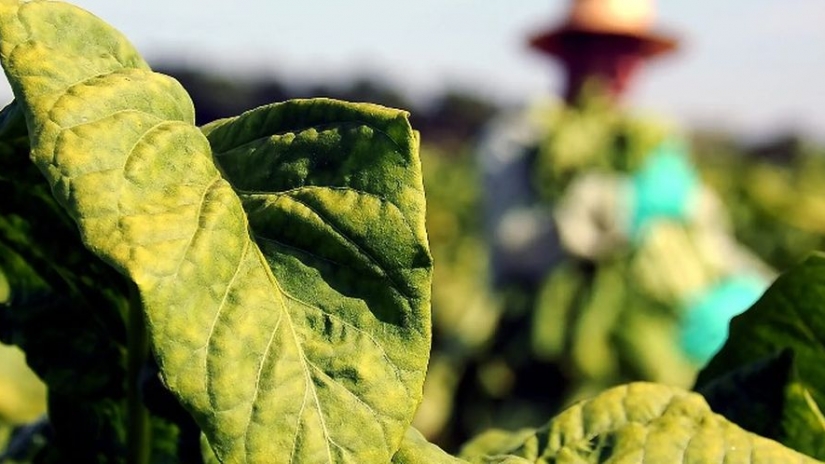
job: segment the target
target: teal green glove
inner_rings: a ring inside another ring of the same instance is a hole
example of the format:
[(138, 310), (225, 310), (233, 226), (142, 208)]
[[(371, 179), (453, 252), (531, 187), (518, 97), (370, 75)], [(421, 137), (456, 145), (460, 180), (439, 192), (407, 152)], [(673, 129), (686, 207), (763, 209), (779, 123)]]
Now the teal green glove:
[(661, 143), (646, 159), (642, 167), (632, 176), (630, 193), (632, 197), (629, 203), (631, 205), (629, 231), (630, 237), (637, 240), (641, 238), (647, 225), (658, 218), (666, 218), (676, 220), (684, 220), (687, 214), (689, 201), (700, 185), (699, 177), (690, 162), (686, 145), (679, 139), (670, 139)]
[(753, 276), (732, 276), (712, 287), (689, 303), (681, 325), (680, 344), (686, 355), (697, 364), (704, 365), (722, 348), (728, 336), (729, 323), (731, 319), (749, 309), (761, 296), (767, 288), (769, 283), (760, 278)]

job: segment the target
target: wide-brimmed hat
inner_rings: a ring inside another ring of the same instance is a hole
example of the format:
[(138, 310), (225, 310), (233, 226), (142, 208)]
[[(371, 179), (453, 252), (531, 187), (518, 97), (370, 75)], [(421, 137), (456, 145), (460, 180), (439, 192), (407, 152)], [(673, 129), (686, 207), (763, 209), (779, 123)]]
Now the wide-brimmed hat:
[(638, 44), (640, 53), (647, 57), (651, 57), (673, 51), (678, 47), (678, 41), (676, 37), (667, 33), (653, 29), (653, 22), (655, 14), (655, 6), (652, 0), (573, 0), (572, 6), (565, 21), (560, 25), (531, 37), (529, 42), (532, 47), (542, 52), (558, 56), (564, 53), (564, 43), (571, 37), (586, 35), (614, 36), (632, 40)]

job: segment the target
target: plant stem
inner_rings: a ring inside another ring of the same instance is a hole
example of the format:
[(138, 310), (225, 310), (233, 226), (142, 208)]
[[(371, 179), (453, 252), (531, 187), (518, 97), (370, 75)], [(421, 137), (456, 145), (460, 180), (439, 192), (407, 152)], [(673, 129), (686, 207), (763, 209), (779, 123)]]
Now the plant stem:
[(136, 286), (133, 283), (130, 287), (130, 296), (128, 313), (127, 382), (127, 410), (128, 414), (127, 433), (128, 449), (127, 464), (149, 464), (151, 455), (151, 432), (149, 414), (142, 401), (139, 388), (140, 373), (149, 356), (149, 342), (145, 326), (142, 306)]

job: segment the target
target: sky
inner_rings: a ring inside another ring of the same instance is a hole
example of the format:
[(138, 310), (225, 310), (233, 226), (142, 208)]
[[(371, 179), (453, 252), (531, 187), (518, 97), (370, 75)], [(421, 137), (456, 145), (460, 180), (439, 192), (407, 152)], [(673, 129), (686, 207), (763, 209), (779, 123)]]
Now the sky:
[[(283, 77), (317, 82), (366, 75), (388, 79), (419, 99), (450, 86), (465, 87), (507, 103), (525, 103), (539, 96), (556, 94), (560, 86), (560, 72), (553, 62), (525, 47), (526, 37), (562, 20), (567, 3), (561, 0), (355, 0), (247, 1), (203, 0), (77, 0), (72, 2), (96, 14), (123, 32), (150, 62), (170, 61), (213, 68), (221, 73), (243, 75), (273, 73)], [(627, 101), (630, 106), (667, 117), (686, 126), (716, 127), (755, 137), (768, 136), (794, 129), (825, 141), (825, 0), (663, 0), (658, 3), (657, 28), (679, 35), (684, 40), (680, 53), (650, 64), (638, 79)], [(7, 84), (0, 86), (0, 96), (7, 100)]]

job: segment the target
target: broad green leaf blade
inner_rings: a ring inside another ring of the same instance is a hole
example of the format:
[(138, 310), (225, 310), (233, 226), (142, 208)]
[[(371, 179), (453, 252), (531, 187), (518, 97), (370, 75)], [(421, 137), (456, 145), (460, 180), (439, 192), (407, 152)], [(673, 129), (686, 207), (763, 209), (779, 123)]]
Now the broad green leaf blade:
[(408, 430), (403, 440), (399, 449), (393, 457), (391, 463), (394, 464), (468, 464), (467, 461), (462, 460), (450, 455), (437, 446), (427, 441), (419, 431), (411, 427)]
[[(311, 223), (301, 230), (315, 232), (319, 257), (329, 248), (335, 258), (351, 256), (364, 241), (382, 240), (366, 252), (373, 260), (364, 275), (372, 285), (392, 279), (391, 291), (346, 282), (360, 278), (364, 261), (309, 263), (298, 250), (262, 253), (251, 235), (240, 199), (214, 166), (208, 141), (193, 124), (191, 100), (174, 80), (140, 69), (127, 69), (138, 60), (116, 60), (123, 68), (106, 59), (102, 65), (77, 54), (74, 40), (54, 41), (54, 28), (74, 37), (85, 34), (83, 20), (72, 25), (72, 11), (60, 16), (54, 26), (37, 28), (38, 34), (23, 34), (29, 7), (3, 3), (0, 7), (0, 54), (12, 85), (26, 112), (35, 162), (51, 184), (54, 195), (77, 222), (86, 245), (132, 279), (140, 288), (154, 347), (165, 382), (197, 419), (219, 457), (225, 462), (268, 462), (274, 455), (307, 462), (388, 462), (398, 447), (420, 396), (429, 343), (428, 293), (430, 263), (423, 226), (423, 195), (417, 163), (417, 140), (402, 113), (374, 107), (347, 107), (356, 120), (391, 120), (387, 133), (398, 148), (374, 153), (376, 165), (409, 168), (413, 175), (389, 179), (398, 169), (387, 168), (374, 178), (379, 186), (372, 197), (332, 189), (315, 197), (296, 195), (295, 207), (317, 208), (320, 213), (297, 212)], [(257, 224), (276, 224), (282, 219), (260, 211)], [(406, 247), (411, 233), (416, 242), (414, 255), (391, 247)], [(47, 49), (56, 60), (33, 59)], [(355, 146), (371, 145), (367, 137), (355, 138)], [(396, 187), (404, 204), (391, 203)], [(410, 232), (391, 228), (406, 222)], [(245, 126), (228, 121), (222, 127)], [(117, 53), (96, 51), (105, 58)], [(82, 72), (68, 63), (82, 63)], [(230, 148), (238, 141), (227, 135)], [(68, 71), (51, 66), (62, 62)], [(322, 305), (313, 293), (321, 291)], [(18, 50), (35, 50), (27, 56)]]
[[(285, 291), (315, 306), (330, 305), (329, 299), (340, 300), (335, 294), (347, 297), (335, 305), (344, 307), (344, 318), (360, 327), (374, 319), (408, 326), (425, 335), (402, 341), (405, 348), (389, 350), (387, 355), (404, 368), (410, 353), (420, 354), (429, 350), (428, 322), (431, 264), (424, 224), (424, 197), (418, 157), (418, 140), (408, 124), (406, 113), (376, 106), (317, 99), (292, 101), (258, 108), (235, 119), (219, 121), (203, 128), (214, 148), (216, 160), (244, 203), (253, 234)], [(321, 280), (294, 279), (309, 271), (320, 272)], [(399, 342), (391, 336), (379, 344)], [(324, 290), (327, 285), (333, 287), (334, 295)], [(352, 297), (366, 302), (359, 305)]]
[[(593, 399), (578, 403), (559, 415), (533, 434), (515, 444), (518, 435), (524, 437), (524, 432), (518, 432), (509, 439), (500, 433), (483, 435), (465, 448), (471, 451), (467, 457), (474, 463), (582, 463), (597, 462), (654, 464), (677, 462), (692, 464), (723, 462), (731, 464), (782, 463), (798, 463), (813, 464), (817, 461), (772, 441), (746, 431), (713, 413), (700, 395), (667, 386), (647, 383), (633, 383), (608, 390)], [(479, 455), (477, 450), (484, 450), (487, 454)]]
[(215, 159), (240, 196), (249, 219), (251, 231), (283, 293), (285, 307), (303, 344), (307, 365), (301, 370), (321, 388), (297, 390), (317, 397), (316, 409), (330, 421), (347, 423), (330, 435), (343, 434), (336, 442), (357, 443), (367, 437), (365, 447), (385, 446), (392, 457), (420, 401), (429, 350), (429, 310), (431, 263), (424, 226), (424, 197), (418, 157), (418, 140), (403, 111), (320, 99), (293, 101), (261, 107), (236, 118), (211, 123), (203, 129), (213, 146)]
[[(726, 373), (759, 360), (774, 356), (782, 350), (792, 350), (794, 375), (789, 377), (785, 390), (785, 401), (779, 417), (773, 419), (781, 427), (776, 438), (788, 446), (820, 459), (825, 459), (825, 422), (821, 420), (825, 397), (825, 292), (825, 255), (815, 254), (779, 277), (758, 302), (746, 312), (731, 321), (730, 335), (725, 345), (700, 374), (697, 383), (698, 390)], [(798, 421), (806, 426), (800, 428)]]

